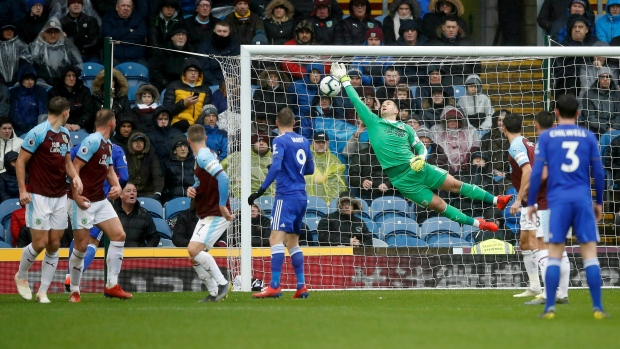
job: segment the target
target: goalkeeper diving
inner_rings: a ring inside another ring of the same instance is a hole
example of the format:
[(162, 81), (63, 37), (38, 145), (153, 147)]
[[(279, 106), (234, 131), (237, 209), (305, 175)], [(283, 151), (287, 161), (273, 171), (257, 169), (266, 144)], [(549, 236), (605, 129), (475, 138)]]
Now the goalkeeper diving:
[(437, 189), (446, 190), (473, 199), (496, 205), (499, 210), (504, 209), (510, 200), (511, 195), (495, 196), (477, 186), (459, 181), (442, 169), (426, 163), (427, 149), (410, 126), (397, 120), (399, 113), (398, 104), (392, 100), (388, 99), (383, 102), (380, 109), (380, 117), (372, 112), (359, 97), (355, 89), (351, 85), (346, 66), (342, 63), (334, 62), (331, 67), (331, 75), (340, 81), (352, 103), (361, 120), (367, 127), (369, 140), (384, 171), (391, 181), (393, 185), (402, 195), (423, 207), (431, 209), (443, 216), (461, 224), (471, 225), (480, 229), (494, 232), (498, 230), (497, 224), (479, 218), (475, 219), (466, 215), (432, 192)]

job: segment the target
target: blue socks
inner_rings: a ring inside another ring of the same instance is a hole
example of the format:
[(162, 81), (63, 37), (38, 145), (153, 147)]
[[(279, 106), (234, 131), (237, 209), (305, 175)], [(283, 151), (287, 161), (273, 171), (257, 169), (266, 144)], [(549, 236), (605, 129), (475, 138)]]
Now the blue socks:
[(602, 282), (599, 262), (597, 258), (592, 258), (590, 259), (584, 260), (584, 268), (586, 272), (586, 277), (591, 296), (594, 310), (598, 310), (603, 311), (602, 302)]
[(551, 310), (552, 312), (555, 308), (556, 298), (556, 294), (559, 283), (560, 277), (560, 273), (561, 259), (548, 257), (547, 262), (547, 267), (545, 281), (545, 285), (547, 296), (545, 307), (544, 311), (546, 312)]
[(304, 264), (304, 259), (302, 251), (300, 247), (296, 246), (289, 250), (290, 255), (297, 281), (297, 285), (296, 286), (298, 290), (302, 289), (305, 284), (304, 267), (303, 262)]
[[(84, 265), (83, 272), (87, 270), (87, 269), (93, 261), (94, 260), (97, 249), (96, 245), (89, 244), (87, 248), (87, 250), (84, 257)], [(73, 252), (74, 246), (74, 241), (72, 240), (70, 245), (69, 256), (71, 256)], [(68, 268), (67, 272), (69, 275), (70, 271)]]
[(284, 250), (285, 248), (283, 244), (277, 244), (271, 247), (271, 265), (272, 279), (270, 283), (270, 288), (276, 289), (280, 287), (281, 274), (283, 262), (284, 262), (285, 256)]

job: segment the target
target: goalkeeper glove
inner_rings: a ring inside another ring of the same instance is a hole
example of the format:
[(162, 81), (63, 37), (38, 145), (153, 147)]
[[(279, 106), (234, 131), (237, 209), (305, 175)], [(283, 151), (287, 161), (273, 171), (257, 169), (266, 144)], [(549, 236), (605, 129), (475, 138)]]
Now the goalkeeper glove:
[(347, 69), (344, 63), (333, 62), (332, 64), (330, 72), (332, 76), (342, 83), (346, 81), (350, 81), (350, 77), (347, 74)]
[(262, 196), (265, 192), (265, 190), (261, 188), (259, 188), (259, 190), (248, 197), (248, 203), (249, 205), (253, 205), (256, 199), (257, 199)]
[(425, 160), (423, 157), (419, 156), (414, 156), (410, 161), (410, 166), (413, 171), (418, 172), (419, 172), (424, 168)]

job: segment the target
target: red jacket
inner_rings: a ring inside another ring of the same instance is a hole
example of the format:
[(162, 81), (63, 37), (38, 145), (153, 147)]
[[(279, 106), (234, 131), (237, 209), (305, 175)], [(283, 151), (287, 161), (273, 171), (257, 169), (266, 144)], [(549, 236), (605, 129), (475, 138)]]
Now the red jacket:
[(11, 216), (11, 222), (10, 227), (12, 238), (12, 243), (15, 248), (18, 242), (18, 236), (20, 231), (22, 227), (26, 226), (25, 213), (25, 207), (22, 206), (21, 208), (14, 211)]

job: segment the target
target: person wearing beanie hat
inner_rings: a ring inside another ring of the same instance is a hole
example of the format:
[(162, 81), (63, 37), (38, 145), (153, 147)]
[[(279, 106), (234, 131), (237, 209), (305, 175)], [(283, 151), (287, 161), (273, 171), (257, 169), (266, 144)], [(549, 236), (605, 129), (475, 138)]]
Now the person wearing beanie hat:
[(617, 84), (614, 82), (612, 73), (610, 67), (601, 67), (598, 71), (598, 79), (590, 87), (581, 103), (583, 104), (582, 115), (587, 121), (588, 128), (598, 135), (600, 135), (606, 132), (620, 129), (620, 106), (618, 103), (620, 97), (620, 93), (617, 88)]
[(178, 136), (184, 133), (176, 127), (170, 127), (170, 121), (172, 117), (171, 111), (166, 107), (160, 104), (152, 113), (152, 129), (146, 133), (152, 147), (155, 151), (161, 163), (162, 161), (170, 156), (171, 147), (174, 143), (174, 141)]
[(564, 10), (561, 17), (554, 21), (552, 25), (549, 33), (552, 39), (560, 44), (571, 36), (571, 32), (569, 22), (573, 16), (582, 16), (586, 18), (581, 20), (588, 26), (590, 36), (596, 37), (596, 24), (595, 26), (596, 19), (595, 15), (588, 1), (580, 0), (572, 0), (565, 2), (567, 5)]
[(382, 46), (384, 37), (381, 28), (372, 28), (368, 30), (367, 29), (365, 37), (366, 45), (371, 46)]
[(99, 17), (96, 13), (90, 14), (84, 13), (84, 2), (90, 0), (70, 0), (67, 2), (68, 8), (68, 13), (59, 19), (63, 30), (68, 39), (69, 37), (81, 53), (84, 62), (99, 62), (99, 43), (101, 30)]
[(217, 108), (211, 104), (207, 104), (203, 106), (201, 114), (196, 122), (196, 123), (204, 126), (207, 137), (206, 145), (217, 155), (220, 161), (224, 160), (228, 155), (228, 133), (224, 130), (220, 129), (217, 124), (218, 116)]
[(421, 7), (419, 1), (407, 0), (394, 0), (388, 9), (388, 14), (383, 21), (383, 27), (385, 38), (385, 45), (395, 45), (396, 41), (402, 36), (400, 29), (404, 21), (421, 21)]
[(134, 131), (130, 134), (127, 146), (127, 150), (126, 154), (129, 174), (129, 181), (135, 185), (141, 197), (148, 197), (160, 200), (164, 185), (164, 179), (160, 162), (156, 152), (151, 146), (149, 138), (142, 131)]
[(29, 54), (29, 46), (21, 40), (17, 35), (17, 29), (15, 23), (11, 20), (5, 20), (0, 25), (0, 61), (4, 62), (0, 66), (0, 80), (8, 86), (11, 86), (18, 82), (17, 79), (17, 74), (19, 67), (20, 57), (22, 57)]
[(224, 19), (230, 26), (232, 38), (241, 45), (252, 45), (256, 43), (253, 40), (259, 30), (265, 33), (265, 29), (263, 21), (258, 14), (251, 11), (249, 5), (251, 0), (234, 0), (235, 11), (227, 15)]
[[(437, 196), (432, 190), (437, 189), (447, 190), (478, 201), (482, 201), (490, 205), (496, 205), (500, 209), (505, 208), (510, 200), (510, 195), (497, 197), (479, 187), (458, 181), (450, 174), (426, 162), (427, 149), (424, 144), (420, 142), (412, 128), (408, 127), (397, 119), (399, 112), (398, 107), (393, 100), (388, 99), (381, 104), (380, 116), (375, 114), (368, 108), (364, 107), (355, 89), (350, 84), (350, 79), (346, 74), (347, 70), (345, 65), (335, 61), (331, 66), (330, 74), (342, 83), (346, 93), (353, 101), (360, 119), (367, 127), (369, 139), (377, 158), (393, 186), (405, 197), (424, 207), (428, 207), (443, 216), (457, 222), (477, 227), (483, 230), (498, 231), (497, 224), (480, 219), (476, 219), (466, 215)], [(472, 133), (465, 133), (461, 134), (444, 128), (445, 133), (435, 140), (441, 146), (440, 142), (449, 139), (451, 147), (459, 148), (470, 143), (464, 156), (469, 154), (472, 146), (480, 147), (477, 130), (471, 129)], [(456, 109), (448, 105), (444, 110), (445, 115), (452, 115), (451, 109)], [(456, 155), (460, 157), (460, 150), (456, 150)], [(456, 138), (456, 144), (451, 142)], [(442, 146), (446, 152), (446, 147)]]
[(70, 131), (76, 131), (83, 129), (87, 132), (86, 126), (92, 124), (94, 121), (95, 114), (91, 91), (83, 82), (80, 78), (82, 70), (74, 66), (66, 66), (61, 69), (60, 74), (62, 78), (53, 88), (48, 91), (48, 96), (49, 100), (57, 96), (65, 97), (70, 103), (70, 114), (65, 126)]
[(314, 37), (314, 41), (319, 45), (332, 45), (336, 42), (337, 36), (339, 32), (343, 14), (338, 2), (334, 0), (314, 0), (314, 10), (311, 14), (310, 20), (312, 23)]
[(190, 150), (186, 135), (179, 135), (173, 139), (169, 157), (162, 161), (162, 167), (164, 178), (164, 189), (162, 195), (162, 202), (166, 202), (177, 197), (186, 197), (188, 188), (194, 185), (194, 168), (195, 158)]
[(191, 42), (188, 36), (189, 30), (186, 26), (186, 22), (180, 22), (173, 25), (170, 31), (170, 39), (161, 45), (161, 47), (169, 50), (153, 50), (153, 55), (149, 62), (149, 68), (150, 82), (160, 91), (166, 88), (169, 83), (178, 79), (183, 73), (182, 69), (187, 55), (183, 52), (195, 52), (196, 48)]
[(317, 228), (319, 244), (321, 246), (338, 246), (343, 245), (357, 247), (372, 247), (372, 233), (359, 215), (362, 209), (362, 204), (360, 199), (356, 198), (346, 191), (343, 191), (336, 200), (338, 201), (338, 209), (320, 220)]
[(426, 36), (422, 33), (421, 28), (417, 21), (409, 19), (407, 20), (401, 20), (399, 30), (399, 37), (393, 45), (400, 46), (424, 46), (428, 40)]
[(45, 0), (27, 0), (27, 15), (16, 23), (17, 33), (21, 40), (28, 44), (36, 40), (48, 20), (49, 13), (45, 9)]
[(16, 134), (19, 136), (23, 135), (39, 123), (38, 119), (40, 115), (47, 114), (48, 102), (47, 92), (45, 88), (37, 84), (37, 72), (31, 64), (26, 63), (21, 66), (18, 71), (17, 78), (19, 85), (9, 90), (10, 100), (10, 109), (9, 116), (13, 123)]
[(294, 20), (295, 10), (292, 4), (287, 0), (271, 0), (265, 9), (265, 15), (264, 24), (267, 43), (273, 45), (281, 45), (294, 38), (294, 28), (296, 23)]
[(188, 30), (188, 37), (191, 44), (197, 47), (203, 39), (211, 37), (215, 24), (221, 21), (220, 19), (211, 15), (213, 3), (211, 0), (195, 0), (195, 13), (188, 17), (184, 21), (185, 25)]
[(183, 16), (181, 14), (181, 5), (178, 0), (159, 0), (155, 14), (149, 18), (147, 44), (153, 46), (158, 47), (170, 40), (171, 35), (171, 31), (173, 27), (184, 22)]
[(369, 29), (378, 28), (382, 28), (382, 23), (376, 20), (371, 17), (371, 8), (369, 0), (351, 0), (349, 3), (349, 10), (350, 16), (342, 20), (341, 25), (341, 29), (338, 34), (336, 41), (336, 45), (363, 45), (366, 40), (366, 33)]

